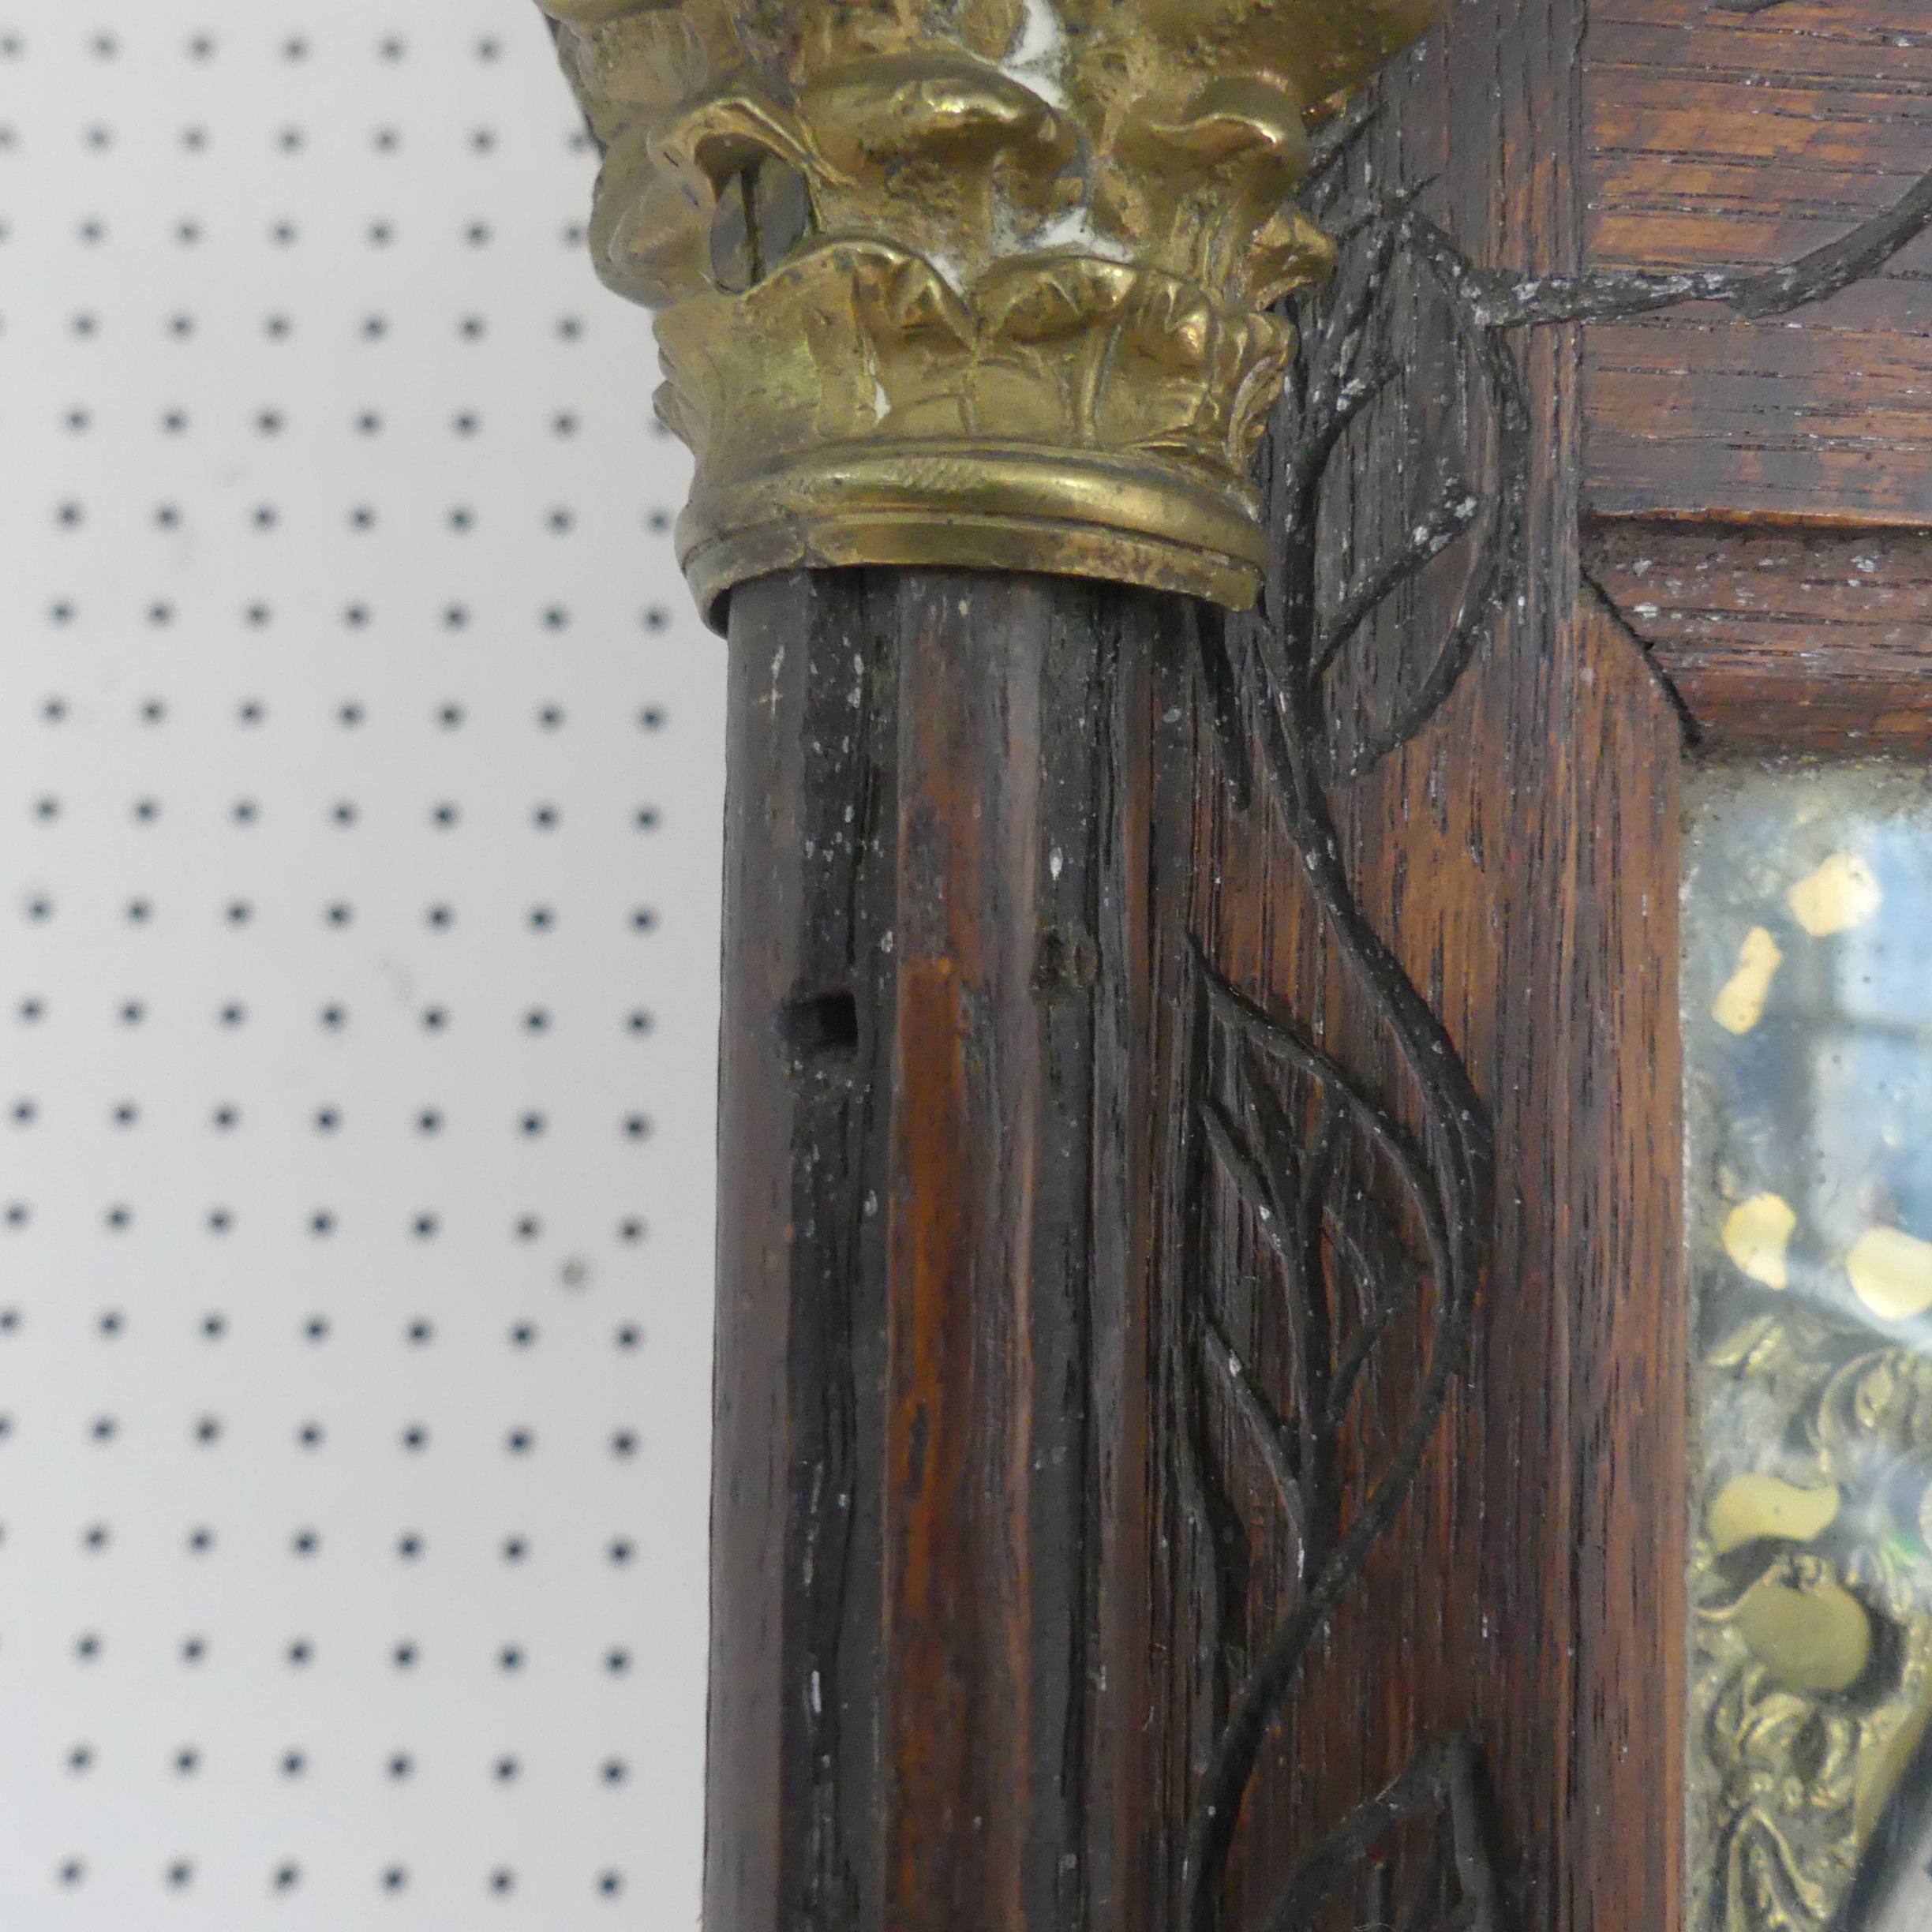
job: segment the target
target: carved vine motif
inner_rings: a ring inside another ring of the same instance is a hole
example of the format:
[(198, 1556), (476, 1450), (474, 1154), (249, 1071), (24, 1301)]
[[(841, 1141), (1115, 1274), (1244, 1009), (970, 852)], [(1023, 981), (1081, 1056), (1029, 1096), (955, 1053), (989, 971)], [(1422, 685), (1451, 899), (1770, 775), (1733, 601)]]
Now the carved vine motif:
[[(1190, 1820), (1182, 1886), (1188, 1932), (1220, 1932), (1228, 1872), (1267, 1739), (1312, 1649), (1402, 1507), (1463, 1363), (1485, 1237), (1492, 1148), (1488, 1118), (1451, 1037), (1357, 904), (1343, 859), (1335, 804), (1341, 789), (1412, 739), (1436, 717), (1515, 597), (1525, 567), (1531, 419), (1511, 335), (1524, 328), (1627, 317), (1690, 300), (1722, 301), (1749, 318), (1784, 313), (1862, 279), (1932, 223), (1932, 173), (1880, 215), (1796, 261), (1769, 270), (1591, 273), (1530, 279), (1477, 267), (1406, 197), (1348, 207), (1341, 163), (1375, 110), (1365, 103), (1343, 118), (1319, 153), (1304, 202), (1346, 245), (1334, 287), (1297, 303), (1299, 338), (1279, 421), (1279, 570), (1268, 618), (1237, 659), (1215, 630), (1204, 637), (1203, 671), (1241, 793), (1256, 743), (1267, 803), (1302, 858), (1309, 886), (1359, 994), (1420, 1102), (1411, 1125), (1376, 1087), (1320, 1050), (1297, 1020), (1259, 1006), (1201, 957), (1198, 964), (1194, 1196), (1217, 1172), (1234, 1188), (1265, 1263), (1254, 1294), (1275, 1298), (1292, 1366), (1271, 1383), (1240, 1348), (1194, 1274), (1186, 1399), (1200, 1417), (1224, 1404), (1271, 1474), (1272, 1511), (1249, 1532), (1286, 1578), (1271, 1630), (1245, 1646), (1246, 1679), (1228, 1693)], [(1324, 582), (1316, 539), (1345, 438), (1400, 376), (1391, 328), (1398, 288), (1419, 282), (1431, 286), (1485, 420), (1467, 460), (1480, 484), (1448, 462), (1399, 542), (1339, 586)], [(1264, 1932), (1309, 1928), (1344, 1878), (1359, 1883), (1395, 1827), (1425, 1814), (1443, 1819), (1440, 1923), (1494, 1932), (1497, 1887), (1478, 1830), (1469, 1747), (1436, 1746), (1304, 1859), (1256, 1922)], [(1373, 719), (1349, 718), (1336, 695), (1354, 645), (1380, 610), (1440, 560), (1464, 584), (1453, 615)], [(1398, 1327), (1420, 1339), (1420, 1369), (1376, 1465), (1347, 1476), (1342, 1443), (1377, 1351)], [(1814, 1731), (1739, 1725), (1746, 1780), (1791, 1778), (1816, 1747)], [(1237, 1510), (1241, 1485), (1216, 1467), (1199, 1425), (1189, 1483), (1197, 1512)], [(1768, 1926), (1814, 1932), (1819, 1919), (1753, 1906), (1758, 1916), (1705, 1920), (1715, 1932)], [(1823, 1802), (1809, 1814), (1825, 1836), (1850, 1827)]]
[[(1323, 495), (1348, 431), (1395, 377), (1383, 314), (1399, 255), (1432, 261), (1408, 213), (1394, 211), (1357, 227), (1332, 297), (1305, 308), (1302, 342), (1283, 404), (1281, 556), (1271, 615), (1238, 672), (1217, 631), (1204, 638), (1204, 666), (1234, 744), (1255, 735), (1268, 801), (1302, 856), (1309, 886), (1357, 983), (1385, 1024), (1422, 1101), (1419, 1133), (1286, 1017), (1265, 1010), (1200, 960), (1198, 1163), (1231, 1181), (1266, 1252), (1287, 1333), (1290, 1386), (1270, 1390), (1209, 1305), (1195, 1312), (1196, 1403), (1230, 1402), (1272, 1477), (1279, 1524), (1260, 1527), (1286, 1543), (1287, 1600), (1233, 1696), (1203, 1777), (1190, 1827), (1184, 1884), (1189, 1932), (1211, 1932), (1220, 1923), (1222, 1881), (1264, 1742), (1312, 1643), (1402, 1506), (1461, 1364), (1482, 1254), (1492, 1157), (1489, 1121), (1451, 1040), (1355, 901), (1332, 806), (1335, 788), (1417, 732), (1440, 706), (1510, 593), (1519, 553), (1527, 475), (1528, 415), (1513, 362), (1494, 348), (1483, 371), (1500, 436), (1494, 485), (1486, 494), (1454, 477), (1401, 550), (1325, 596), (1316, 557)], [(1422, 1811), (1446, 1812), (1457, 1886), (1475, 1932), (1494, 1925), (1494, 1888), (1478, 1829), (1470, 1752), (1436, 1749), (1349, 1819), (1293, 1874), (1262, 1921), (1269, 1932), (1312, 1926), (1335, 1884), (1357, 1876), (1391, 1829)], [(1332, 726), (1330, 681), (1379, 606), (1466, 534), (1476, 549), (1466, 594), (1436, 657), (1383, 728), (1349, 743)], [(1380, 1345), (1400, 1327), (1428, 1335), (1416, 1396), (1376, 1467), (1346, 1482), (1344, 1443)], [(1316, 195), (1331, 186), (1357, 118), (1344, 125), (1316, 178)], [(1194, 1480), (1226, 1508), (1234, 1488), (1203, 1455)]]

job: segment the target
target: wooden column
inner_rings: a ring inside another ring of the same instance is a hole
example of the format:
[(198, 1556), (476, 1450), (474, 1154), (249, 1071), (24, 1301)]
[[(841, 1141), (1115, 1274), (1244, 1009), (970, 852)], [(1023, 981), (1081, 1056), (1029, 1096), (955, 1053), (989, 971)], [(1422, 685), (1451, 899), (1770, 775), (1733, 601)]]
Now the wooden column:
[(1144, 1626), (1145, 1272), (1149, 1207), (1149, 815), (1156, 682), (1193, 634), (1193, 606), (1159, 594), (1034, 575), (853, 570), (767, 577), (732, 597), (707, 1923), (714, 1932), (919, 1927), (1011, 1932), (1076, 1926), (1119, 1862), (1111, 1819), (1134, 1673), (1108, 1675), (1109, 1646), (1131, 1658)]

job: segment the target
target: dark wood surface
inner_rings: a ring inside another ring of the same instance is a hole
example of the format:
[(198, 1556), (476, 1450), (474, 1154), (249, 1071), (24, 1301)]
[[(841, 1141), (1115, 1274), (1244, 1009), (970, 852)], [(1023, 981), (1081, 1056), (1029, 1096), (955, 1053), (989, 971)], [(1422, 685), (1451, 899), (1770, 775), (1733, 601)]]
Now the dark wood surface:
[(769, 578), (732, 601), (708, 1923), (733, 1932), (925, 1925), (1037, 1931), (1082, 1924), (1091, 1895), (1118, 1882), (1114, 1767), (1137, 1721), (1144, 1613), (1142, 1263), (1148, 1204), (1147, 857), (1153, 660), (1189, 607), (1142, 593), (1062, 581), (942, 572), (845, 573)]
[[(1239, 1345), (1264, 1406), (1293, 1410), (1294, 1332), (1252, 1204), (1204, 1155), (1203, 1125), (1230, 1064), (1204, 1015), (1204, 970), (1327, 1052), (1398, 1133), (1432, 1133), (1382, 999), (1350, 972), (1267, 766), (1253, 627), (1219, 629), (1185, 606), (1081, 586), (906, 574), (773, 580), (735, 601), (710, 1912), (733, 1932), (812, 1925), (1167, 1932), (1193, 1922), (1186, 1849), (1232, 1711), (1301, 1586), (1249, 1415), (1206, 1349), (1216, 1333)], [(1600, 608), (1580, 574), (1577, 332), (1550, 328), (1520, 337), (1531, 466), (1521, 591), (1465, 681), (1409, 745), (1360, 779), (1330, 778), (1342, 874), (1494, 1115), (1498, 1157), (1471, 1357), (1411, 1488), (1265, 1719), (1206, 1898), (1211, 1923), (1260, 1927), (1336, 1822), (1446, 1740), (1471, 1745), (1482, 1797), (1473, 1824), (1433, 1799), (1324, 1892), (1321, 1924), (1466, 1896), (1452, 1852), (1496, 1870), (1510, 1923), (1668, 1926), (1679, 1893), (1679, 1683), (1683, 1535), (1674, 1039), (1676, 713), (1637, 642)], [(1475, 259), (1530, 274), (1577, 263), (1581, 119), (1562, 120), (1577, 15), (1496, 2), (1462, 9), (1456, 36), (1410, 65), (1361, 160), (1422, 181), (1432, 214)], [(1336, 1532), (1361, 1510), (1358, 1480), (1413, 1417), (1440, 1288), (1407, 1260), (1416, 1229), (1377, 1165), (1362, 1151), (1332, 1166), (1331, 1225), (1414, 1297), (1370, 1360), (1339, 1447)], [(1336, 571), (1411, 512), (1387, 476), (1485, 468), (1487, 430), (1443, 403), (1440, 315), (1420, 299), (1398, 316), (1412, 371), (1351, 443), (1322, 551)], [(1415, 678), (1470, 554), (1456, 547), (1364, 631), (1338, 681), (1337, 746)]]
[[(1338, 1607), (1272, 1738), (1226, 1926), (1256, 1927), (1280, 1876), (1340, 1815), (1398, 1775), (1432, 1739), (1463, 1735), (1477, 1744), (1503, 1925), (1593, 1932), (1676, 1925), (1682, 1894), (1684, 1340), (1679, 1249), (1676, 923), (1679, 720), (1638, 643), (1598, 608), (1579, 568), (1587, 421), (1579, 406), (1583, 331), (1556, 326), (1513, 333), (1508, 350), (1523, 373), (1529, 477), (1518, 589), (1458, 690), (1408, 747), (1335, 794), (1355, 897), (1445, 1025), (1495, 1123), (1490, 1249), (1468, 1371), (1402, 1515), (1357, 1589)], [(1589, 128), (1575, 63), (1584, 9), (1564, 0), (1458, 6), (1450, 30), (1386, 81), (1370, 155), (1379, 180), (1415, 184), (1422, 208), (1481, 266), (1531, 279), (1582, 268)], [(1165, 866), (1192, 871), (1197, 927), (1237, 983), (1294, 1016), (1410, 1122), (1420, 1117), (1381, 1012), (1342, 968), (1331, 921), (1313, 905), (1303, 867), (1264, 807), (1236, 813), (1225, 784), (1195, 779), (1198, 803), (1185, 831), (1158, 813)], [(1436, 470), (1497, 490), (1496, 425), (1452, 387), (1443, 309), (1418, 298), (1402, 321), (1396, 361), (1406, 373), (1360, 432), (1323, 542), (1324, 564), (1346, 575), (1380, 526), (1412, 519), (1414, 481)], [(1365, 631), (1333, 727), (1344, 738), (1417, 684), (1472, 564), (1455, 546)], [(1329, 1926), (1369, 1923), (1425, 1890), (1447, 1852), (1435, 1822), (1391, 1847), (1387, 1881), (1365, 1859)], [(1397, 1349), (1376, 1365), (1372, 1412), (1389, 1427), (1421, 1370)], [(1230, 1287), (1253, 1258), (1233, 1242), (1220, 1261)]]
[[(1932, 170), (1932, 23), (1917, 0), (1791, 0), (1750, 13), (1673, 0), (1595, 0), (1586, 39), (1588, 259), (1602, 269), (1763, 268), (1790, 261), (1885, 215)], [(1586, 507), (1604, 513), (1777, 515), (1837, 522), (1932, 525), (1932, 333), (1926, 329), (1926, 279), (1932, 272), (1932, 237), (1922, 234), (1854, 286), (1796, 314), (1750, 320), (1710, 302), (1589, 328), (1585, 354)]]

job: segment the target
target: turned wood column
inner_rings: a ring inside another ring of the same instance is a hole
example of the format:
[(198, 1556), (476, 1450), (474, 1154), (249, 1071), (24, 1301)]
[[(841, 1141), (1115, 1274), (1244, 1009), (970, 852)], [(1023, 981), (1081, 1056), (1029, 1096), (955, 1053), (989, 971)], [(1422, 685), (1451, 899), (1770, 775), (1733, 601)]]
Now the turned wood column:
[(771, 576), (733, 593), (724, 982), (707, 1922), (739, 1932), (814, 1926), (1045, 1929), (1084, 1923), (1088, 1889), (1110, 1873), (1109, 1787), (1118, 1762), (1103, 1634), (1133, 1591), (1146, 1427), (1144, 1283), (1148, 1205), (1148, 818), (1156, 660), (1177, 657), (1192, 611), (1162, 595), (1033, 575), (855, 571)]

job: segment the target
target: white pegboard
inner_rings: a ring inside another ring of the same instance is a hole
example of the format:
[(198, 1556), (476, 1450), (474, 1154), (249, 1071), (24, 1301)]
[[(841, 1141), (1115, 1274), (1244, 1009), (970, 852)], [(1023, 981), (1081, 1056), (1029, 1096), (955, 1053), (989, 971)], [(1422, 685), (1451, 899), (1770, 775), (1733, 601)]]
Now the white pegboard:
[(593, 164), (529, 0), (95, 0), (0, 13), (0, 1926), (43, 1928), (679, 1927), (696, 1922), (699, 1847), (722, 660), (677, 583), (665, 533), (687, 480), (683, 453), (651, 428), (649, 320), (596, 288), (581, 245)]

